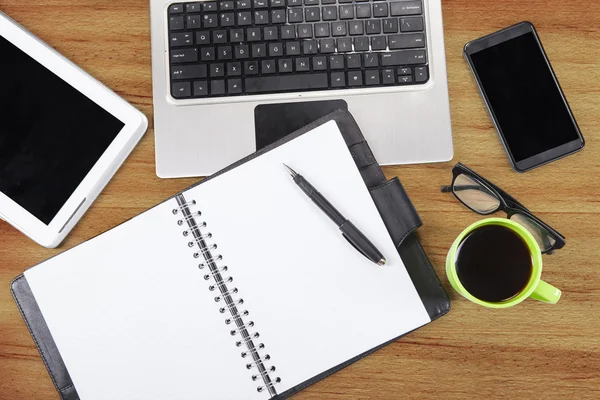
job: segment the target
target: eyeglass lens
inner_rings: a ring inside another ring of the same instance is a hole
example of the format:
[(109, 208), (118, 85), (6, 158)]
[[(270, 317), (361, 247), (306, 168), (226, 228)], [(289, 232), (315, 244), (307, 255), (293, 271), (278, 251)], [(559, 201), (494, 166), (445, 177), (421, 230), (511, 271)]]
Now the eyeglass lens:
[(554, 245), (556, 241), (552, 235), (544, 228), (535, 221), (528, 216), (520, 213), (516, 213), (509, 218), (518, 223), (524, 227), (532, 234), (539, 246), (542, 251), (547, 251)]
[(484, 186), (469, 176), (464, 174), (461, 174), (456, 177), (452, 188), (453, 192), (462, 202), (475, 211), (479, 213), (486, 214), (495, 211), (500, 205), (500, 200), (490, 191)]

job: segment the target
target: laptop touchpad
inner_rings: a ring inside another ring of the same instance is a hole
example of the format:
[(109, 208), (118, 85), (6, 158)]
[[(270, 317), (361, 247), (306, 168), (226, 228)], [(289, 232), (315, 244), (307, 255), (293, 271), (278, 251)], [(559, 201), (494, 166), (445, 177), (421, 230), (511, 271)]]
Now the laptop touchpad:
[(339, 109), (348, 110), (347, 102), (340, 100), (333, 100), (331, 101), (322, 101), (290, 103), (270, 104), (260, 105), (255, 108), (255, 123), (256, 151), (271, 144), (289, 134)]

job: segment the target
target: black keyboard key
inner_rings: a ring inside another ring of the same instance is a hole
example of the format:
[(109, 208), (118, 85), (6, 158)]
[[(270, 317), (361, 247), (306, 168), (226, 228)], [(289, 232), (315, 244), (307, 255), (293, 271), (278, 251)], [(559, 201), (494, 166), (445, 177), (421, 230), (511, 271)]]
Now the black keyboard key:
[(178, 98), (188, 97), (191, 96), (191, 86), (190, 82), (176, 82), (172, 84), (172, 93), (173, 97)]
[(202, 8), (204, 12), (213, 12), (217, 11), (217, 3), (215, 2), (202, 2)]
[(288, 22), (290, 23), (294, 23), (303, 22), (304, 19), (303, 14), (303, 10), (300, 8), (289, 8), (288, 11)]
[(365, 68), (376, 67), (380, 66), (379, 65), (379, 60), (378, 53), (368, 53), (363, 55), (364, 63)]
[(264, 25), (269, 24), (269, 11), (267, 10), (262, 10), (260, 11), (255, 11), (254, 14), (254, 23), (257, 25)]
[(353, 50), (352, 45), (352, 39), (350, 38), (340, 38), (336, 40), (337, 47), (337, 51), (340, 53), (350, 52)]
[(308, 55), (317, 54), (318, 50), (317, 41), (315, 40), (306, 40), (302, 42), (303, 53), (304, 55)]
[(304, 0), (304, 5), (309, 6), (315, 5), (319, 5), (319, 0)]
[(331, 23), (331, 28), (332, 34), (334, 37), (341, 36), (346, 36), (347, 34), (347, 24), (344, 20), (340, 22), (335, 22)]
[(421, 17), (409, 17), (405, 18), (401, 18), (401, 31), (404, 32), (414, 32), (423, 31), (423, 18)]
[(258, 61), (245, 61), (244, 64), (244, 71), (245, 75), (257, 75), (259, 71), (258, 70)]
[(290, 59), (279, 59), (278, 62), (278, 69), (279, 73), (289, 73), (293, 72), (293, 67), (292, 60)]
[(387, 46), (386, 40), (386, 36), (380, 35), (382, 36), (375, 36), (371, 37), (371, 48), (373, 51), (386, 50)]
[(417, 15), (422, 14), (422, 4), (420, 0), (415, 1), (404, 1), (392, 2), (390, 3), (391, 7), (391, 16)]
[(198, 31), (200, 32), (196, 32), (196, 44), (199, 45), (207, 45), (211, 43), (210, 39), (210, 35), (208, 31)]
[(268, 0), (253, 0), (254, 8), (257, 9), (268, 8), (269, 4), (268, 5)]
[(336, 4), (336, 0), (321, 0), (321, 4), (324, 5), (332, 4)]
[(193, 84), (194, 92), (194, 96), (200, 97), (201, 96), (208, 96), (208, 82), (205, 80), (201, 81), (195, 81)]
[(360, 21), (356, 20), (358, 21), (350, 21), (349, 24), (349, 33), (351, 36), (356, 35), (363, 35), (364, 33), (364, 21)]
[(315, 31), (315, 36), (316, 38), (325, 37), (329, 37), (330, 35), (329, 23), (318, 23), (314, 25)]
[(332, 72), (330, 76), (331, 80), (331, 87), (334, 88), (342, 88), (346, 86), (345, 72), (334, 72), (333, 74)]
[(302, 6), (302, 0), (287, 0), (287, 4), (289, 7)]
[(220, 60), (231, 60), (233, 56), (232, 55), (232, 50), (231, 46), (221, 46), (217, 48), (217, 59)]
[(223, 77), (225, 73), (225, 71), (224, 64), (220, 63), (216, 64), (210, 64), (209, 73), (210, 71), (210, 77)]
[(189, 13), (200, 12), (200, 3), (198, 2), (194, 2), (192, 3), (186, 3), (186, 12)]
[(307, 74), (289, 75), (262, 77), (258, 77), (246, 78), (246, 93), (282, 92), (285, 91), (292, 91), (312, 89), (324, 89), (328, 88), (328, 78), (327, 73), (318, 73), (314, 74)]
[(211, 95), (215, 96), (216, 95), (224, 95), (225, 93), (225, 81), (223, 80), (211, 80), (210, 82), (211, 90), (210, 88), (211, 94)]
[(322, 39), (320, 41), (319, 39), (320, 52), (323, 54), (335, 53), (335, 44), (334, 39)]
[(422, 64), (426, 62), (426, 54), (425, 50), (408, 50), (404, 51), (399, 51), (393, 52), (381, 53), (382, 61), (382, 66), (394, 66), (411, 65)]
[(292, 42), (286, 42), (286, 53), (284, 53), (288, 56), (296, 55), (300, 55), (301, 54), (300, 47), (300, 43), (296, 41)]
[(274, 24), (284, 24), (286, 21), (286, 11), (283, 9), (278, 9), (274, 10), (271, 10), (271, 22)]
[(323, 56), (319, 56), (317, 57), (313, 57), (312, 62), (313, 60), (313, 70), (318, 71), (327, 69), (327, 58)]
[(354, 49), (356, 52), (369, 51), (370, 47), (369, 46), (369, 38), (367, 37), (357, 37), (355, 38), (354, 39)]
[(252, 24), (252, 21), (251, 12), (247, 11), (242, 11), (244, 12), (238, 12), (237, 15), (237, 25), (240, 26), (248, 26)]
[(173, 16), (169, 18), (169, 27), (171, 31), (180, 30), (184, 29), (184, 21), (183, 16)]
[(179, 14), (183, 12), (183, 4), (177, 3), (179, 4), (173, 4), (169, 7), (168, 12), (170, 14)]
[(384, 2), (380, 3), (377, 3), (373, 4), (373, 16), (378, 18), (383, 17), (387, 17), (388, 15), (388, 4)]
[(415, 82), (418, 83), (422, 83), (427, 82), (429, 78), (429, 74), (428, 67), (424, 66), (422, 67), (416, 67), (414, 70)]
[(365, 73), (365, 84), (368, 86), (372, 86), (381, 84), (380, 83), (380, 74), (378, 69), (374, 70), (366, 70)]
[(310, 71), (310, 63), (309, 58), (296, 58), (295, 62), (296, 64), (296, 71), (299, 72), (306, 72)]
[(371, 8), (370, 4), (359, 4), (357, 5), (356, 6), (356, 18), (370, 18), (371, 16)]
[(348, 54), (346, 60), (347, 68), (350, 69), (362, 68), (361, 56), (360, 54)]
[(235, 14), (232, 12), (228, 12), (220, 14), (220, 26), (223, 27), (231, 27), (235, 26)]
[(340, 4), (345, 3), (352, 3), (353, 0), (338, 0), (338, 1)]
[(412, 69), (409, 67), (399, 67), (401, 68), (397, 68), (397, 75), (412, 75)]
[(382, 71), (382, 83), (385, 85), (395, 84), (396, 82), (396, 74), (394, 70), (392, 69), (385, 69), (383, 70)]
[(171, 73), (172, 79), (176, 80), (180, 80), (185, 79), (185, 80), (201, 78), (205, 78), (207, 75), (207, 68), (205, 64), (200, 65), (182, 66), (175, 66), (171, 68)]
[(385, 19), (383, 22), (383, 33), (398, 33), (398, 19), (396, 18), (392, 18), (390, 19)]
[(186, 28), (189, 29), (200, 29), (202, 25), (201, 23), (201, 19), (200, 15), (191, 15), (186, 17)]
[(259, 43), (257, 44), (253, 44), (252, 47), (252, 57), (256, 58), (260, 58), (268, 56), (267, 55), (266, 43)]
[(213, 47), (205, 47), (200, 49), (200, 59), (203, 61), (214, 61), (216, 57), (215, 56), (215, 48)]
[(403, 76), (398, 76), (398, 83), (401, 84), (411, 84), (413, 81), (413, 79), (411, 75), (407, 75)]
[(239, 10), (244, 10), (251, 9), (251, 4), (250, 0), (238, 0), (236, 3), (236, 9)]
[(276, 65), (274, 60), (263, 60), (261, 63), (261, 68), (262, 74), (272, 74), (276, 73)]
[(256, 42), (261, 40), (261, 29), (257, 27), (252, 27), (254, 28), (247, 28), (246, 31), (246, 41), (249, 42)]
[(170, 46), (172, 47), (176, 47), (193, 45), (193, 36), (192, 34), (188, 32), (183, 32), (185, 33), (172, 33), (170, 36)]
[(219, 25), (218, 24), (217, 14), (205, 14), (203, 17), (203, 28), (215, 28)]
[(234, 57), (237, 59), (244, 59), (249, 58), (249, 46), (247, 45), (236, 45), (234, 48)]
[(264, 28), (263, 29), (263, 36), (265, 41), (276, 40), (279, 38), (278, 32), (278, 28), (276, 27), (266, 27)]
[(278, 57), (283, 56), (283, 45), (280, 41), (276, 43), (270, 43), (269, 46), (269, 56), (272, 57)]
[(331, 55), (333, 56), (329, 56), (329, 65), (330, 69), (335, 70), (344, 69), (344, 56), (342, 55)]
[(270, 2), (272, 8), (281, 7), (285, 7), (285, 0), (271, 0), (271, 4)]
[(312, 38), (313, 36), (313, 29), (311, 24), (302, 24), (297, 26), (298, 34), (298, 38), (303, 39)]
[(294, 26), (282, 26), (281, 29), (281, 39), (285, 40), (288, 39), (295, 39), (296, 37), (296, 31)]
[(333, 21), (337, 20), (337, 7), (333, 6), (327, 6), (322, 8), (322, 17), (323, 21)]
[(381, 32), (381, 24), (380, 20), (368, 20), (370, 21), (366, 21), (366, 33), (371, 35), (376, 34), (380, 34)]
[(306, 22), (315, 22), (320, 21), (320, 8), (316, 7), (309, 7), (304, 9), (305, 11), (305, 18)]
[(171, 50), (171, 63), (177, 63), (198, 62), (198, 52), (196, 48), (191, 49)]
[(245, 41), (245, 37), (244, 30), (242, 29), (232, 29), (228, 32), (230, 32), (230, 40), (232, 43), (243, 42)]
[(227, 31), (225, 30), (216, 30), (212, 32), (212, 37), (214, 45), (215, 44), (223, 44), (228, 42), (227, 39)]
[(240, 76), (241, 74), (241, 63), (239, 62), (229, 62), (231, 63), (227, 63), (227, 75), (230, 76)]
[(354, 17), (354, 6), (352, 5), (342, 5), (340, 6), (339, 7), (339, 18), (342, 20), (349, 19), (353, 19)]
[(233, 11), (234, 9), (234, 3), (232, 0), (228, 0), (226, 1), (222, 1), (219, 3), (220, 9), (221, 11), (225, 11), (229, 10)]
[(241, 94), (242, 92), (242, 80), (238, 78), (236, 79), (229, 79), (227, 82), (227, 90), (228, 94)]
[(362, 86), (363, 84), (362, 71), (349, 71), (348, 74), (348, 85), (351, 87)]
[(399, 49), (424, 48), (425, 42), (424, 35), (421, 33), (414, 34), (389, 35), (389, 46), (390, 50)]

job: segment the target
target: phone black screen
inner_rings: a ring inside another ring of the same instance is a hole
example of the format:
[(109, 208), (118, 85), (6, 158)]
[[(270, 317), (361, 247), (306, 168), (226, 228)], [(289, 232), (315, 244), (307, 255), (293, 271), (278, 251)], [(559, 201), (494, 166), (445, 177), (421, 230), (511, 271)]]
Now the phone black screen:
[(483, 90), (496, 117), (499, 127), (516, 162), (522, 161), (528, 158), (576, 140), (580, 137), (576, 126), (561, 95), (560, 89), (555, 81), (534, 34), (530, 32), (472, 54), (471, 59)]
[(0, 36), (0, 131), (0, 191), (44, 223), (48, 225), (122, 129), (123, 123), (7, 40)]

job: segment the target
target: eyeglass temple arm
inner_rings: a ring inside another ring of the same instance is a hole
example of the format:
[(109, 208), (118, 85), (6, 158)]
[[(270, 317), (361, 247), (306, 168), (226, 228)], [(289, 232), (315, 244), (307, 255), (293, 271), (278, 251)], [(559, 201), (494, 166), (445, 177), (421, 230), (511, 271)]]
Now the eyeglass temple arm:
[[(487, 191), (482, 186), (478, 185), (454, 185), (454, 190), (460, 191), (463, 190), (472, 190)], [(448, 193), (453, 191), (453, 187), (451, 186), (442, 186), (441, 188), (441, 192), (444, 193)]]

